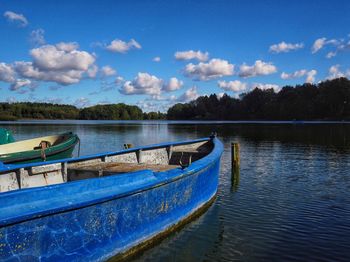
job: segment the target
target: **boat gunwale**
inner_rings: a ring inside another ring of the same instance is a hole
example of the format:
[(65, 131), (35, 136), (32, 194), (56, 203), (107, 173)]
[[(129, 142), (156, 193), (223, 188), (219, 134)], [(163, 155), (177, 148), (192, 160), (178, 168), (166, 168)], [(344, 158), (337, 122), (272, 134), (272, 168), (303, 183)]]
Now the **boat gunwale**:
[(145, 151), (155, 149), (163, 148), (169, 146), (174, 146), (190, 144), (198, 142), (210, 141), (213, 138), (210, 137), (206, 138), (202, 138), (198, 139), (179, 142), (169, 142), (150, 145), (135, 147), (128, 149), (124, 149), (117, 151), (111, 151), (102, 153), (94, 154), (72, 158), (66, 158), (57, 160), (53, 160), (42, 162), (31, 163), (19, 164), (6, 164), (0, 161), (0, 177), (1, 173), (14, 170), (21, 168), (25, 168), (38, 166), (45, 165), (60, 163), (72, 163), (89, 160), (97, 158), (120, 155), (123, 154), (136, 152), (140, 150), (144, 150)]
[[(223, 151), (223, 144), (216, 138), (205, 138), (190, 141), (170, 143), (159, 144), (151, 146), (147, 146), (147, 148), (162, 147), (165, 145), (173, 145), (190, 144), (195, 142), (208, 141), (212, 139), (214, 146), (211, 152), (204, 157), (194, 162), (189, 166), (183, 169), (178, 168), (166, 171), (154, 172), (151, 170), (143, 170), (126, 173), (125, 175), (129, 174), (130, 176), (141, 175), (150, 178), (147, 174), (152, 175), (152, 179), (146, 180), (141, 185), (137, 185), (121, 192), (116, 192), (112, 190), (101, 192), (101, 196), (88, 199), (90, 191), (85, 194), (80, 195), (81, 200), (76, 202), (59, 207), (52, 207), (41, 210), (37, 207), (32, 212), (10, 217), (4, 215), (0, 216), (0, 227), (12, 225), (25, 221), (47, 216), (58, 213), (62, 213), (91, 206), (121, 198), (136, 194), (171, 183), (197, 173), (204, 172), (214, 164), (216, 160), (220, 159)], [(68, 186), (79, 187), (79, 184), (84, 185), (87, 180), (80, 180), (67, 183), (17, 190), (0, 193), (9, 197), (31, 191), (34, 193), (40, 191), (52, 190), (61, 187)], [(124, 175), (112, 176), (88, 179), (91, 181), (102, 180), (113, 180)], [(0, 210), (5, 211), (0, 213), (4, 214), (7, 211), (0, 207)], [(113, 188), (113, 186), (109, 186), (108, 188)], [(124, 152), (131, 150), (123, 150)], [(114, 187), (118, 187), (118, 185), (114, 185)], [(56, 163), (58, 161), (52, 161)]]

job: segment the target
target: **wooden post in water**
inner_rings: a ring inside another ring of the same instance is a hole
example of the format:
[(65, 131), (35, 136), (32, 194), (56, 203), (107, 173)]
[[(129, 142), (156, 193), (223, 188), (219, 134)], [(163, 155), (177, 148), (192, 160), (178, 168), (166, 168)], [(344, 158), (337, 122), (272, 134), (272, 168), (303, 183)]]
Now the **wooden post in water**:
[(240, 172), (240, 150), (239, 143), (233, 142), (231, 144), (231, 166), (232, 178), (231, 176), (232, 183), (232, 187), (235, 192), (238, 188)]
[(240, 162), (240, 155), (239, 148), (240, 148), (238, 143), (234, 142), (232, 142), (231, 145), (231, 152), (232, 170), (236, 170), (234, 169), (239, 168)]

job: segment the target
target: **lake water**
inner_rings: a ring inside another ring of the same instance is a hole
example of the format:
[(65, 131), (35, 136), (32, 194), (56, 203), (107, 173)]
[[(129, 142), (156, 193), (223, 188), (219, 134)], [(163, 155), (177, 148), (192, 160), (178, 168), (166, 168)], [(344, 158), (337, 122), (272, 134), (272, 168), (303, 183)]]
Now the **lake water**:
[[(169, 141), (184, 140), (209, 136), (212, 131), (217, 131), (226, 148), (222, 160), (218, 195), (214, 204), (201, 216), (157, 245), (134, 258), (134, 261), (350, 261), (350, 123), (260, 123), (238, 122), (234, 123), (214, 122), (116, 121), (24, 121), (13, 123), (0, 122), (0, 127), (8, 128), (13, 132), (16, 140), (70, 131), (77, 133), (81, 140), (81, 155), (121, 149), (124, 143), (143, 145)], [(231, 175), (230, 148), (231, 141), (239, 141), (241, 149), (241, 161), (240, 174), (233, 179)]]

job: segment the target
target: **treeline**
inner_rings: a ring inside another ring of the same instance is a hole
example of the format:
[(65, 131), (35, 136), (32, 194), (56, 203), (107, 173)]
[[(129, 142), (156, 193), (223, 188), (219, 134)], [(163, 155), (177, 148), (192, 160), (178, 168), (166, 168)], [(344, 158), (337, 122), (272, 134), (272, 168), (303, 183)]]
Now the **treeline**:
[(0, 103), (0, 120), (8, 120), (25, 119), (23, 118), (32, 119), (77, 119), (79, 116), (79, 109), (71, 105), (67, 105), (43, 103), (19, 102), (21, 103)]
[(166, 114), (158, 112), (151, 112), (147, 113), (142, 111), (139, 107), (123, 104), (124, 103), (105, 105), (98, 105), (81, 109), (79, 109), (71, 105), (67, 105), (44, 103), (39, 103), (22, 102), (18, 103), (0, 103), (0, 120), (34, 119), (72, 119), (95, 120), (143, 120), (166, 119)]
[(100, 105), (79, 109), (71, 105), (67, 105), (44, 103), (32, 103), (28, 102), (12, 103), (0, 103), (0, 120), (33, 119), (75, 119), (98, 120), (156, 120), (160, 119), (179, 120), (350, 120), (350, 81), (346, 78), (337, 78), (339, 79), (330, 80), (316, 84), (306, 84), (294, 86), (285, 86), (278, 93), (271, 89), (263, 90), (256, 88), (250, 92), (242, 94), (239, 99), (231, 97), (226, 94), (220, 98), (214, 94), (207, 96), (202, 96), (188, 103), (178, 103), (171, 107), (166, 114), (159, 112), (144, 112), (137, 106), (127, 105), (123, 103), (116, 104)]
[(339, 78), (337, 79), (324, 81), (316, 85), (306, 83), (302, 85), (292, 86), (285, 86), (277, 93), (272, 89), (263, 90), (256, 88), (250, 92), (241, 95), (239, 99), (230, 97), (226, 94), (220, 98), (215, 95), (203, 96), (191, 102), (183, 104), (179, 103), (168, 109), (167, 118), (171, 120), (236, 120), (350, 120), (350, 81), (346, 78)]

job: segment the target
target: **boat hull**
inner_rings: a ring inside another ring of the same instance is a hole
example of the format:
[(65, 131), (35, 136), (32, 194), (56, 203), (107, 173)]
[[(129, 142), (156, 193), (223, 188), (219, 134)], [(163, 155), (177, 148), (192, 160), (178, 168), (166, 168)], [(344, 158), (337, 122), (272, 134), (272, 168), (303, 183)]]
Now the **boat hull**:
[[(99, 261), (104, 261), (112, 257), (123, 258), (132, 254), (143, 248), (151, 241), (160, 236), (168, 233), (202, 209), (214, 198), (217, 192), (220, 161), (222, 150), (222, 143), (216, 139), (216, 149), (208, 156), (195, 162), (188, 168), (155, 173), (149, 170), (141, 171), (127, 174), (73, 182), (61, 185), (37, 188), (6, 193), (7, 198), (0, 199), (0, 201), (11, 201), (15, 197), (17, 201), (30, 197), (40, 199), (48, 198), (48, 203), (41, 203), (33, 201), (33, 206), (37, 209), (34, 213), (26, 211), (21, 217), (15, 216), (0, 220), (0, 260), (10, 260), (16, 257), (24, 261)], [(55, 200), (49, 197), (55, 195)], [(53, 207), (48, 210), (48, 206)]]
[[(42, 160), (48, 161), (57, 160), (72, 157), (75, 145), (79, 142), (78, 136), (72, 133), (68, 133), (61, 136), (66, 136), (65, 141), (61, 143), (45, 149), (46, 150), (39, 150), (41, 149), (26, 151), (18, 152), (0, 155), (0, 161), (6, 164), (21, 164), (39, 162), (44, 161)], [(16, 143), (20, 143), (20, 141)]]

